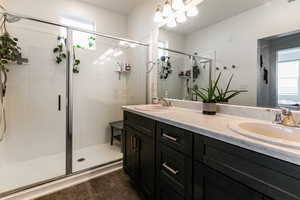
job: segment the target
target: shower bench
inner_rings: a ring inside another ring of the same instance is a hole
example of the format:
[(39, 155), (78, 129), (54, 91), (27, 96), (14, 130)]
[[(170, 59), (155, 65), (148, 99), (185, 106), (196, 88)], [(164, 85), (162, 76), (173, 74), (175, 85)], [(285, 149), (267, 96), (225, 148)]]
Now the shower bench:
[[(111, 144), (110, 142), (111, 146), (112, 146), (114, 142), (114, 138), (115, 139), (120, 142), (122, 143), (122, 139), (123, 127), (123, 120), (119, 121), (110, 122), (109, 124), (111, 128)], [(119, 132), (116, 135), (115, 130)]]

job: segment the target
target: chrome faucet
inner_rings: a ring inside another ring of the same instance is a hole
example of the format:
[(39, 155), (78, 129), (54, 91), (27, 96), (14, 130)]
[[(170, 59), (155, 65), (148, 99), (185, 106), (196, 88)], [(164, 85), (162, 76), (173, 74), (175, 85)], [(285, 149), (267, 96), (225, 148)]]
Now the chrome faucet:
[(280, 124), (284, 126), (294, 127), (298, 126), (298, 125), (295, 119), (294, 118), (293, 114), (289, 109), (285, 108), (281, 108), (281, 112), (276, 112), (274, 123)]
[(166, 100), (168, 99), (162, 98), (160, 100), (161, 105), (165, 107), (171, 107), (172, 105), (171, 101)]

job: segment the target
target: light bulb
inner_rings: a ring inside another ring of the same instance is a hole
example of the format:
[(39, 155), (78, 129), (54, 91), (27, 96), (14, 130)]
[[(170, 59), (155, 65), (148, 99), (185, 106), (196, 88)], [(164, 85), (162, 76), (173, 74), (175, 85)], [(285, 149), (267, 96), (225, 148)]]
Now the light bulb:
[(171, 6), (168, 2), (167, 0), (163, 8), (163, 14), (162, 12), (163, 17), (164, 17), (168, 18), (171, 14), (172, 15), (173, 12)]
[(172, 16), (170, 16), (167, 21), (167, 25), (169, 28), (173, 28), (177, 26), (177, 25), (174, 15)]
[(182, 23), (187, 21), (187, 18), (185, 12), (177, 12), (176, 15), (176, 19), (178, 23)]
[(189, 17), (193, 17), (198, 15), (199, 12), (197, 7), (195, 6), (193, 6), (189, 8), (187, 12), (187, 16)]
[(155, 13), (154, 18), (154, 22), (157, 23), (158, 23), (158, 24), (163, 22), (163, 16), (159, 8), (158, 8)]
[(183, 0), (173, 0), (172, 3), (172, 8), (177, 11), (179, 10), (182, 11), (184, 10), (185, 6), (183, 2)]

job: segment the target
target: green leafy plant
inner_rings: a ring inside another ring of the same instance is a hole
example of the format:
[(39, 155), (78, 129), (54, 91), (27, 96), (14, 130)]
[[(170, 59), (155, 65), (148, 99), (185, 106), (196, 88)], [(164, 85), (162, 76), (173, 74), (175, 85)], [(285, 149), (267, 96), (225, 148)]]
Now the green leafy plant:
[(3, 15), (1, 19), (0, 32), (1, 32), (0, 39), (0, 71), (3, 75), (4, 76), (4, 80), (2, 80), (2, 75), (0, 78), (2, 91), (2, 95), (4, 96), (6, 91), (7, 73), (9, 70), (8, 65), (11, 64), (17, 64), (21, 65), (22, 63), (22, 56), (21, 49), (18, 45), (18, 38), (11, 36), (8, 31), (6, 26), (7, 20), (7, 15)]
[(81, 62), (80, 60), (76, 58), (76, 55), (75, 48), (73, 45), (73, 73), (79, 73), (79, 66)]
[(224, 103), (230, 102), (229, 101), (229, 100), (244, 92), (249, 92), (246, 90), (231, 90), (229, 89), (234, 75), (233, 74), (230, 78), (226, 87), (225, 90), (224, 90), (220, 88), (219, 87), (219, 86), (216, 87), (218, 94), (217, 98), (217, 102)]
[(89, 37), (88, 41), (89, 40), (88, 44), (89, 48), (95, 47), (94, 46), (96, 38), (91, 36), (92, 37)]
[[(53, 52), (56, 56), (56, 63), (59, 64), (63, 62), (63, 61), (67, 59), (66, 50), (66, 38), (59, 36), (57, 38), (58, 43), (56, 47), (53, 50)], [(81, 62), (76, 56), (75, 48), (79, 48), (83, 49), (84, 48), (79, 45), (75, 45), (74, 47), (73, 45), (73, 73), (79, 73), (79, 66)]]
[(192, 90), (194, 94), (195, 95), (203, 100), (203, 103), (217, 103), (218, 101), (218, 96), (216, 94), (217, 86), (221, 76), (221, 73), (219, 73), (219, 74), (216, 81), (213, 83), (211, 80), (208, 88), (194, 89), (196, 88), (192, 89)]
[(53, 52), (56, 56), (56, 63), (59, 64), (64, 61), (67, 57), (65, 51), (65, 42), (66, 44), (65, 40), (66, 40), (64, 37), (58, 36), (57, 39), (58, 42), (57, 47), (56, 46), (53, 50)]

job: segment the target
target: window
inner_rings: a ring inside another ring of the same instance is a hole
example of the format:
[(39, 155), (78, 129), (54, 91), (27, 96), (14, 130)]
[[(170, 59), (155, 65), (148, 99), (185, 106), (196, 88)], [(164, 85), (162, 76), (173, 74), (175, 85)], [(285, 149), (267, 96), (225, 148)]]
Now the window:
[[(162, 49), (158, 49), (158, 57), (161, 58), (163, 56), (168, 56), (168, 51)], [(168, 48), (168, 41), (158, 41), (158, 47), (164, 48)]]
[(291, 105), (300, 104), (300, 88), (299, 86), (300, 82), (299, 77), (300, 79), (300, 48), (288, 48), (290, 49), (285, 49), (277, 51), (277, 85), (278, 101), (278, 105)]
[(278, 94), (281, 95), (285, 95), (296, 96), (298, 95), (299, 75), (299, 64), (300, 64), (299, 60), (297, 61), (293, 61), (279, 62), (278, 65)]
[[(87, 33), (78, 31), (73, 31), (73, 45), (78, 47), (80, 48), (89, 49), (93, 50), (96, 49), (95, 36), (92, 34)], [(92, 22), (83, 20), (79, 20), (70, 18), (63, 18), (61, 21), (62, 23), (67, 25), (70, 26), (86, 30), (91, 31), (95, 31), (95, 24)], [(62, 34), (66, 37), (66, 33), (65, 30)]]

